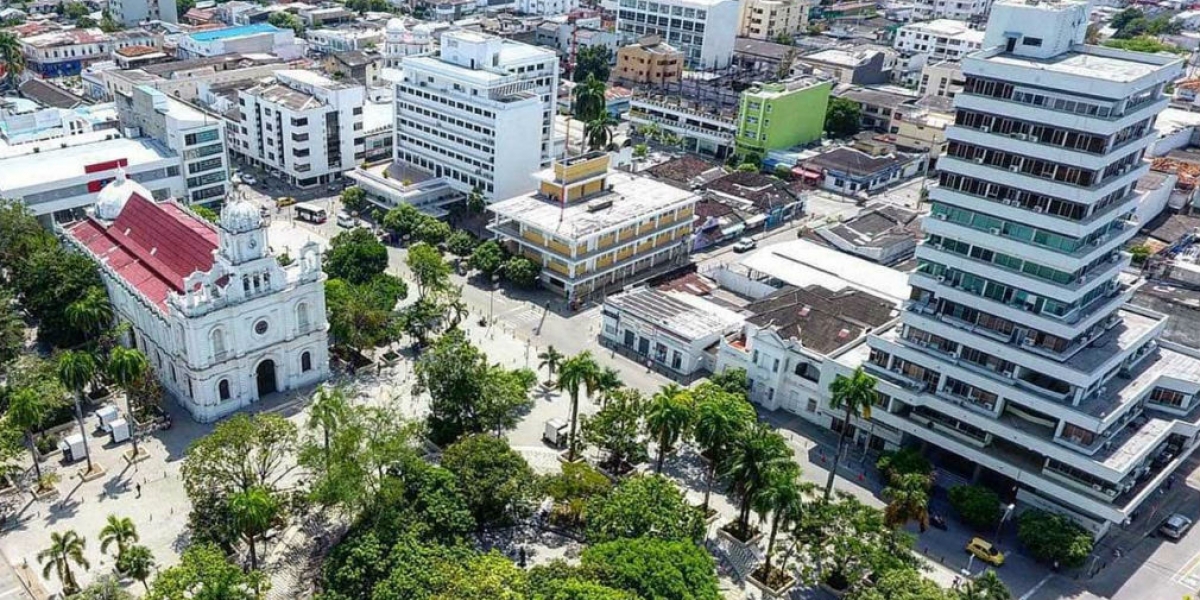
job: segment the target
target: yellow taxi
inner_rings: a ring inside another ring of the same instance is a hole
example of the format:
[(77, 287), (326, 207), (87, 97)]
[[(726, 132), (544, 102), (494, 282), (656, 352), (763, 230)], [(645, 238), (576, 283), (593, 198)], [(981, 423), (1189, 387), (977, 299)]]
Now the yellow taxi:
[(981, 560), (995, 566), (1000, 566), (1004, 564), (1005, 559), (1005, 555), (994, 547), (991, 543), (979, 537), (975, 537), (966, 545), (966, 551)]
[(276, 205), (279, 207), (284, 207), (293, 205), (296, 203), (296, 199), (292, 197), (281, 197), (276, 200)]

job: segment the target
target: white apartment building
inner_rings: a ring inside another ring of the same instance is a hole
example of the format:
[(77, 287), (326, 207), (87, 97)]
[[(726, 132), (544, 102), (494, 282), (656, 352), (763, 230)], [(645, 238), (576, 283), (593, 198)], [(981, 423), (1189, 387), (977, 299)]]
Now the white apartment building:
[(219, 117), (212, 115), (149, 86), (139, 86), (129, 95), (117, 95), (116, 104), (123, 131), (130, 137), (148, 137), (170, 149), (181, 161), (181, 168), (185, 181), (186, 194), (176, 199), (188, 204), (220, 202), (230, 190), (225, 135), (225, 122)]
[(548, 16), (568, 13), (577, 9), (580, 4), (578, 0), (517, 0), (515, 7), (517, 12), (531, 15)]
[(985, 20), (993, 0), (915, 0), (912, 4), (912, 20), (948, 19), (979, 22)]
[(161, 37), (140, 29), (133, 29), (106, 34), (97, 28), (56, 31), (20, 38), (21, 47), (28, 70), (44, 78), (52, 78), (79, 75), (84, 67), (96, 62), (110, 59), (113, 51), (134, 46), (160, 47), (163, 43)]
[(204, 57), (214, 57), (229, 54), (273, 54), (284, 60), (292, 60), (305, 57), (305, 43), (296, 40), (294, 32), (291, 28), (278, 28), (264, 22), (246, 25), (196, 32), (181, 36), (178, 41), (176, 56), (182, 59)]
[(382, 47), (385, 43), (386, 33), (384, 28), (371, 27), (344, 26), (333, 28), (318, 28), (306, 32), (305, 38), (312, 50), (326, 54), (345, 51), (360, 50)]
[(108, 7), (109, 12), (115, 20), (127, 27), (136, 25), (145, 21), (158, 21), (170, 23), (178, 23), (177, 6), (173, 0), (110, 0)]
[(812, 0), (747, 0), (742, 7), (739, 36), (768, 41), (775, 41), (781, 37), (790, 38), (807, 30), (809, 19), (809, 12), (813, 5)]
[(385, 30), (385, 42), (383, 48), (383, 68), (397, 68), (404, 57), (433, 52), (437, 46), (437, 37), (443, 32), (451, 28), (449, 24), (421, 22), (409, 27), (403, 19), (393, 18), (387, 22)]
[(930, 190), (931, 214), (921, 224), (926, 237), (915, 252), (920, 265), (910, 276), (911, 294), (898, 326), (873, 332), (865, 343), (837, 357), (841, 372), (860, 365), (879, 378), (880, 400), (869, 421), (852, 422), (860, 439), (878, 424), (903, 432), (904, 441), (930, 448), (944, 468), (984, 482), (1021, 503), (1072, 515), (1098, 536), (1129, 518), (1191, 453), (1200, 437), (1200, 352), (1158, 340), (1167, 317), (1126, 304), (1140, 280), (1123, 272), (1131, 257), (1120, 249), (1138, 232), (1131, 220), (1140, 199), (1135, 183), (1149, 170), (1143, 156), (1156, 137), (1152, 123), (1169, 102), (1162, 90), (1182, 73), (1180, 58), (1082, 45), (1089, 21), (1087, 2), (999, 0), (993, 7), (982, 52), (963, 58), (965, 90), (955, 97), (956, 124), (947, 130), (948, 151), (939, 161), (939, 184)]
[(924, 54), (935, 60), (959, 60), (967, 54), (980, 50), (984, 39), (984, 31), (970, 28), (966, 22), (947, 19), (939, 19), (933, 21), (907, 24), (897, 29), (894, 44), (895, 49), (906, 55)]
[(405, 57), (401, 62), (403, 77), (395, 86), (395, 160), (446, 180), (463, 194), (478, 187), (488, 199), (504, 199), (532, 191), (537, 184), (531, 175), (549, 164), (552, 158), (553, 120), (558, 92), (558, 58), (553, 51), (477, 32), (453, 31), (443, 35), (438, 55)]
[(648, 35), (656, 35), (683, 53), (686, 66), (693, 69), (716, 69), (728, 67), (732, 61), (741, 11), (739, 3), (735, 0), (620, 0), (617, 19), (617, 31), (625, 35), (627, 43), (632, 43)]
[(235, 135), (230, 150), (265, 168), (278, 170), (287, 181), (303, 187), (326, 183), (355, 168), (365, 157), (363, 122), (365, 92), (363, 86), (340, 83), (312, 71), (298, 70), (276, 71), (274, 78), (251, 88), (238, 91), (238, 118)]

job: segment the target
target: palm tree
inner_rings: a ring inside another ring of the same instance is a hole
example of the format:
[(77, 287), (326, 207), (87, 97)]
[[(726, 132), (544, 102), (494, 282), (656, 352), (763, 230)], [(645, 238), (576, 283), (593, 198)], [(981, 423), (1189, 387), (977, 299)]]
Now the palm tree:
[(141, 582), (147, 591), (149, 591), (147, 580), (152, 574), (155, 564), (154, 556), (148, 547), (141, 545), (136, 545), (128, 547), (118, 563), (118, 571)]
[(649, 141), (658, 141), (663, 132), (662, 127), (657, 123), (651, 122), (638, 126), (638, 131), (643, 137), (645, 139)]
[(656, 473), (661, 473), (667, 449), (674, 446), (683, 436), (693, 419), (693, 403), (690, 392), (673, 383), (664, 386), (651, 399), (646, 415), (646, 425), (648, 433), (655, 439), (657, 444)]
[(920, 473), (894, 474), (891, 482), (882, 492), (883, 498), (888, 501), (884, 514), (885, 524), (893, 528), (901, 527), (910, 521), (917, 521), (921, 532), (925, 532), (928, 527), (929, 518), (928, 509), (930, 480), (928, 475)]
[(749, 429), (754, 421), (755, 415), (753, 407), (741, 397), (721, 390), (715, 386), (709, 387), (702, 386), (696, 393), (697, 401), (695, 422), (693, 426), (693, 438), (708, 459), (705, 493), (702, 510), (707, 517), (711, 492), (721, 458), (725, 456), (730, 445), (744, 432)]
[(596, 79), (594, 75), (590, 74), (584, 82), (577, 85), (574, 90), (574, 104), (573, 108), (574, 118), (585, 123), (591, 122), (606, 112), (605, 82)]
[(66, 350), (59, 355), (57, 365), (57, 375), (63, 385), (74, 392), (76, 418), (82, 440), (89, 473), (93, 471), (87, 434), (83, 418), (82, 405), (82, 398), (85, 388), (95, 377), (97, 373), (97, 367), (95, 359), (87, 352)]
[(25, 61), (19, 39), (12, 32), (0, 32), (0, 60), (5, 66), (5, 82), (12, 91), (16, 91), (19, 78), (25, 67)]
[(307, 425), (309, 429), (320, 428), (323, 436), (323, 449), (325, 468), (329, 467), (332, 434), (346, 419), (349, 409), (344, 390), (339, 386), (330, 387), (325, 385), (321, 385), (314, 396), (314, 402), (311, 409)]
[(105, 553), (110, 545), (115, 543), (117, 548), (116, 560), (119, 564), (131, 542), (136, 542), (140, 539), (133, 521), (128, 517), (118, 517), (114, 515), (109, 515), (105, 526), (100, 530), (101, 552)]
[(126, 400), (126, 409), (130, 417), (128, 421), (133, 450), (133, 460), (137, 460), (140, 454), (136, 424), (132, 403), (133, 387), (149, 374), (149, 361), (140, 350), (116, 346), (110, 351), (107, 367), (107, 372), (110, 378), (125, 392)]
[(49, 410), (46, 400), (33, 390), (29, 388), (20, 388), (10, 396), (7, 412), (8, 418), (12, 424), (20, 428), (24, 433), (38, 480), (43, 479), (33, 434), (35, 428), (40, 428)]
[(486, 208), (487, 204), (481, 189), (477, 186), (472, 189), (472, 190), (468, 196), (466, 204), (469, 212), (477, 214), (483, 213)]
[(555, 371), (562, 363), (565, 358), (565, 356), (558, 352), (555, 347), (551, 345), (544, 351), (536, 355), (539, 360), (539, 369), (545, 368), (548, 372), (547, 385), (553, 385)]
[(86, 540), (73, 530), (69, 530), (64, 533), (55, 532), (51, 533), (51, 546), (38, 553), (37, 559), (43, 566), (42, 576), (48, 580), (53, 572), (63, 584), (64, 590), (68, 596), (79, 589), (78, 585), (70, 567), (71, 561), (85, 569), (91, 568), (84, 555)]
[(584, 351), (563, 361), (560, 369), (557, 386), (561, 390), (567, 391), (570, 397), (570, 421), (568, 441), (568, 462), (574, 461), (577, 453), (577, 427), (580, 391), (584, 390), (589, 397), (596, 386), (596, 381), (599, 371), (599, 367), (589, 350)]
[(723, 473), (732, 480), (732, 492), (739, 502), (739, 513), (736, 523), (740, 533), (748, 540), (750, 528), (749, 521), (751, 510), (759, 493), (768, 485), (771, 475), (792, 463), (792, 452), (783, 437), (766, 423), (758, 423), (738, 437), (729, 449), (729, 456)]
[(871, 406), (876, 402), (877, 396), (875, 388), (876, 382), (875, 378), (865, 372), (860, 365), (849, 377), (839, 375), (830, 385), (831, 398), (828, 405), (833, 409), (843, 409), (845, 415), (833, 462), (830, 468), (823, 498), (828, 501), (831, 496), (834, 482), (851, 425), (852, 416), (870, 419)]
[(585, 123), (585, 135), (588, 144), (591, 150), (601, 150), (606, 149), (612, 142), (614, 129), (620, 122), (612, 115), (606, 111), (599, 116)]
[(772, 515), (763, 571), (763, 582), (767, 583), (771, 573), (771, 562), (779, 528), (798, 522), (802, 514), (804, 501), (803, 495), (808, 485), (799, 483), (800, 469), (794, 462), (788, 462), (767, 475), (768, 482), (754, 500), (754, 510), (759, 513), (760, 518), (765, 520), (767, 515)]
[(964, 600), (1012, 600), (1012, 595), (1010, 591), (993, 569), (989, 569), (975, 580), (967, 582), (959, 591), (959, 599)]
[(69, 323), (87, 339), (97, 335), (113, 322), (114, 316), (113, 308), (103, 288), (97, 287), (89, 288), (84, 296), (72, 302), (66, 307), (65, 314)]
[(278, 501), (264, 487), (256, 486), (235, 494), (229, 499), (229, 506), (234, 526), (247, 541), (249, 548), (251, 570), (256, 570), (258, 565), (257, 548), (257, 540), (270, 529), (280, 509)]
[(595, 385), (596, 390), (601, 396), (602, 406), (606, 405), (613, 393), (622, 388), (623, 384), (618, 371), (611, 367), (603, 367), (597, 375)]

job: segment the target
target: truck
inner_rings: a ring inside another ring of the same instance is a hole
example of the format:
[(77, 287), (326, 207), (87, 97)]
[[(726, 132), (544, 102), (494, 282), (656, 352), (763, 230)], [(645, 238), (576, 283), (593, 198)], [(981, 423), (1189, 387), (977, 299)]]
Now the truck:
[(568, 428), (566, 423), (562, 419), (556, 418), (546, 420), (543, 435), (543, 441), (555, 448), (564, 448), (568, 441)]

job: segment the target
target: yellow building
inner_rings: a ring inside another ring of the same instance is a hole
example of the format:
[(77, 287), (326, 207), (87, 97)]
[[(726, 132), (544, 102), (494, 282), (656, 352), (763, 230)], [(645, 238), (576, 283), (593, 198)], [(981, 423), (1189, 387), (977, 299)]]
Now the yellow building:
[(617, 66), (613, 73), (616, 80), (625, 83), (639, 83), (659, 85), (680, 81), (684, 61), (682, 52), (664, 42), (657, 36), (647, 36), (636, 43), (621, 47), (617, 53)]
[(811, 0), (747, 0), (742, 6), (739, 36), (759, 40), (776, 41), (782, 38), (789, 39), (798, 34), (805, 32), (809, 24), (808, 13), (815, 3)]
[(556, 163), (535, 175), (540, 182), (538, 191), (492, 204), (488, 209), (495, 214), (490, 228), (512, 253), (526, 256), (543, 267), (541, 278), (548, 288), (561, 292), (570, 300), (584, 299), (607, 286), (631, 283), (682, 264), (689, 252), (696, 195), (644, 176), (609, 169), (609, 154), (593, 152)]

